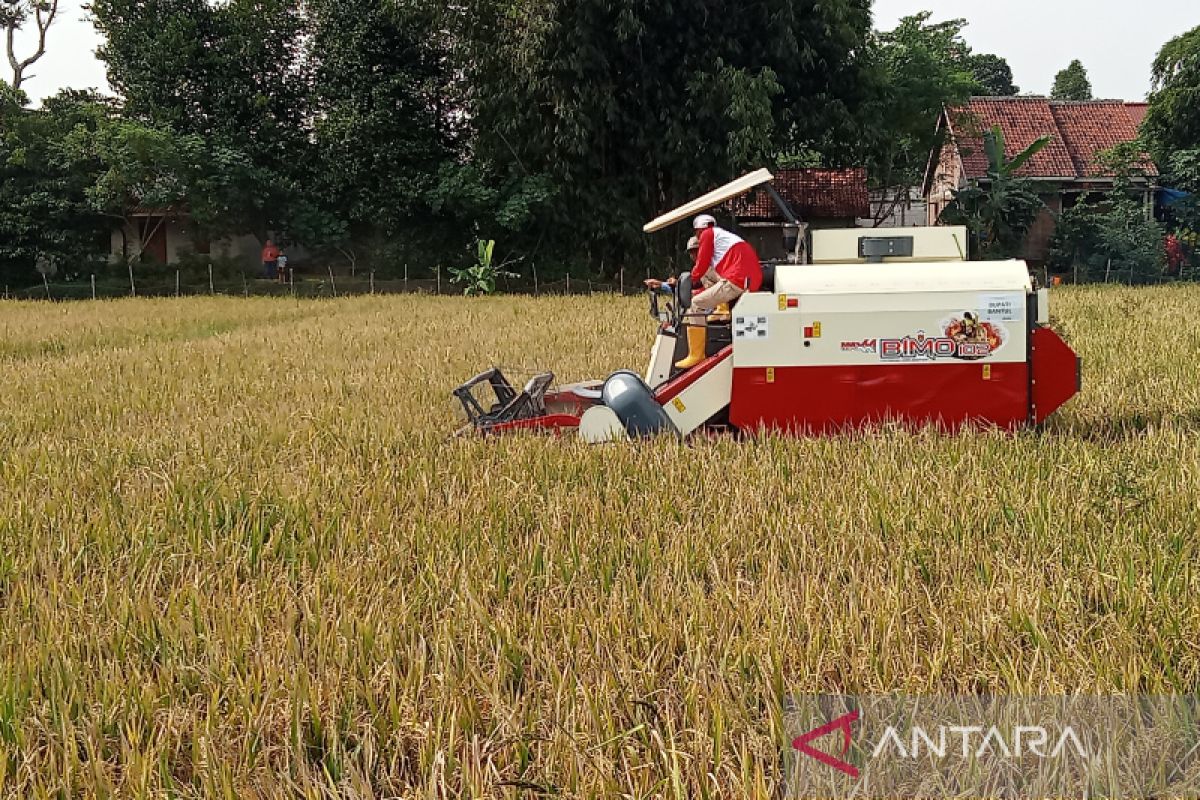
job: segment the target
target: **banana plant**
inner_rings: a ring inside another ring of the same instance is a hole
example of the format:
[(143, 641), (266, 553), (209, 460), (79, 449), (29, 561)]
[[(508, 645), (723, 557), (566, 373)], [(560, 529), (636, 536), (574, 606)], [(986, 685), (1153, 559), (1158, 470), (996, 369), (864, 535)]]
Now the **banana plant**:
[(489, 295), (495, 293), (497, 279), (503, 277), (516, 278), (518, 274), (504, 270), (504, 264), (498, 265), (494, 263), (495, 240), (478, 240), (476, 248), (476, 262), (468, 267), (450, 270), (452, 282), (464, 285), (463, 296), (472, 296)]
[(1017, 254), (1025, 235), (1044, 206), (1033, 185), (1015, 174), (1051, 141), (1049, 136), (1040, 137), (1010, 159), (1005, 156), (1006, 146), (1003, 132), (998, 125), (983, 134), (983, 145), (988, 164), (986, 181), (974, 181), (954, 193), (954, 198), (943, 212), (942, 219), (945, 223), (966, 225), (971, 235), (973, 258), (1006, 258)]

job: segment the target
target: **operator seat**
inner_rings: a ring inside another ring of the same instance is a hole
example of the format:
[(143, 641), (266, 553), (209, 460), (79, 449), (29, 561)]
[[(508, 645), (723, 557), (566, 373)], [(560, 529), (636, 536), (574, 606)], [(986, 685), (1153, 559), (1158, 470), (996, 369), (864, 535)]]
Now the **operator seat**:
[(760, 292), (774, 293), (776, 265), (774, 262), (764, 262), (761, 264), (762, 272), (762, 282)]

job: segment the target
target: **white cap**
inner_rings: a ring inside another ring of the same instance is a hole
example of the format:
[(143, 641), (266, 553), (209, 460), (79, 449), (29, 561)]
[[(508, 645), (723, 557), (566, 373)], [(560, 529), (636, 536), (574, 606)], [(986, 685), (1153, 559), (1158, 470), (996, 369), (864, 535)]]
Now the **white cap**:
[(716, 221), (713, 216), (706, 214), (701, 214), (694, 219), (693, 224), (693, 228), (697, 230), (705, 229), (716, 225)]
[(688, 251), (699, 248), (699, 240), (697, 236), (693, 236), (689, 238), (686, 248)]

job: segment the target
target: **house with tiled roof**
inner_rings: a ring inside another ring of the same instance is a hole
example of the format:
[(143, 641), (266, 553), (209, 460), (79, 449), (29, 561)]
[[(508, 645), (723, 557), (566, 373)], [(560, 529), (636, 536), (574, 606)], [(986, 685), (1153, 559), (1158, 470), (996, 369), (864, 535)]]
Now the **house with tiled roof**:
[[(870, 216), (871, 210), (865, 168), (835, 169), (805, 169), (776, 170), (771, 185), (809, 229), (855, 227), (859, 218)], [(723, 210), (735, 217), (739, 231), (756, 249), (762, 258), (784, 258), (782, 230), (787, 221), (765, 187), (760, 187), (725, 204)]]
[[(1027, 237), (1023, 257), (1037, 264), (1045, 260), (1058, 213), (1080, 201), (1087, 193), (1104, 191), (1112, 185), (1113, 175), (1099, 168), (1096, 157), (1103, 151), (1136, 139), (1146, 104), (1115, 101), (1061, 101), (1038, 97), (974, 97), (963, 107), (946, 109), (939, 122), (943, 145), (932, 154), (923, 189), (928, 205), (929, 222), (934, 225), (956, 191), (971, 182), (987, 185), (987, 163), (982, 133), (998, 125), (1004, 134), (1006, 156), (1011, 158), (1042, 136), (1050, 136), (1050, 142), (1016, 173), (1038, 184), (1045, 207)], [(1152, 213), (1154, 165), (1146, 160), (1147, 179), (1139, 179), (1148, 215)]]

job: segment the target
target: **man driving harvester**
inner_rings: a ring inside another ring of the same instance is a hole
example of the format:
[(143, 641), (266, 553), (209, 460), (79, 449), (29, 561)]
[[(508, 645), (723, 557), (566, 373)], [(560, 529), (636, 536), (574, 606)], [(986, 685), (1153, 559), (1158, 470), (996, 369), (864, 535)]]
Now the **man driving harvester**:
[[(762, 283), (762, 268), (756, 253), (751, 245), (738, 236), (717, 226), (715, 218), (706, 213), (695, 217), (693, 227), (697, 234), (688, 241), (687, 249), (694, 262), (691, 274), (693, 286), (700, 285), (705, 288), (693, 297), (685, 319), (687, 329), (688, 355), (674, 366), (686, 370), (704, 359), (707, 340), (707, 320), (728, 319), (730, 305), (746, 291), (758, 291)], [(644, 282), (649, 289), (658, 291), (665, 285), (674, 286), (675, 278), (665, 282), (650, 278)]]
[(706, 288), (693, 297), (685, 319), (687, 330), (688, 356), (674, 365), (682, 369), (690, 368), (704, 360), (707, 337), (706, 319), (721, 307), (727, 315), (729, 305), (738, 299), (745, 291), (759, 291), (762, 283), (762, 268), (757, 254), (751, 245), (735, 234), (717, 226), (715, 218), (707, 214), (700, 214), (693, 223), (699, 243), (691, 276), (694, 285), (699, 284)]

